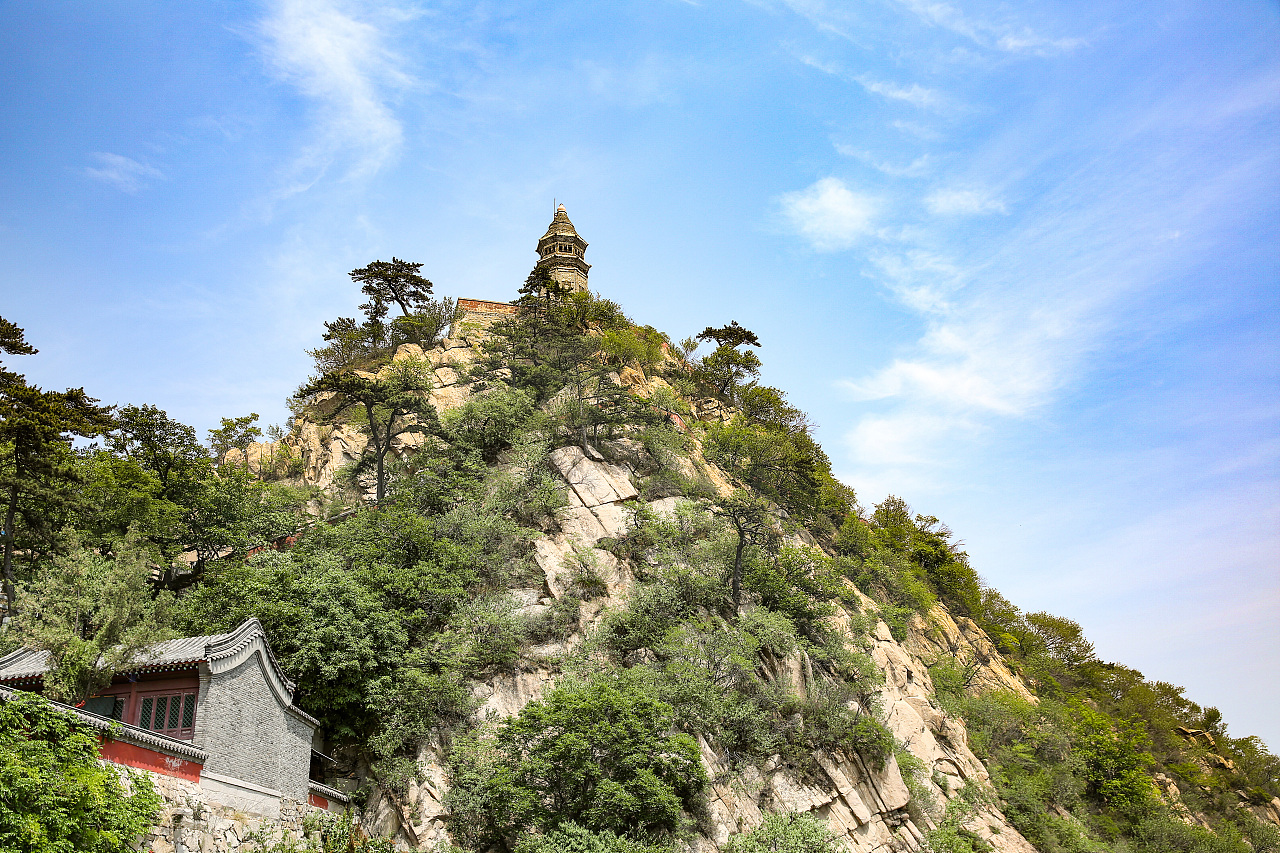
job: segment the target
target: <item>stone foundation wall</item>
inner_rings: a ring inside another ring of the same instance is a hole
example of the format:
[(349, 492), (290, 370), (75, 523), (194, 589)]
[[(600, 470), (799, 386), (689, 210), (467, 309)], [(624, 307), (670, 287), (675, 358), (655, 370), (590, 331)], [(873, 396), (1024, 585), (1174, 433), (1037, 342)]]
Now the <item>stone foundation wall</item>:
[(216, 801), (200, 785), (180, 779), (146, 772), (165, 801), (153, 831), (142, 843), (138, 849), (152, 853), (235, 853), (245, 846), (246, 851), (259, 848), (251, 842), (256, 838), (268, 843), (285, 838), (300, 841), (305, 837), (304, 820), (308, 813), (322, 811), (306, 803), (288, 798), (280, 798), (274, 806), (272, 816), (242, 810)]

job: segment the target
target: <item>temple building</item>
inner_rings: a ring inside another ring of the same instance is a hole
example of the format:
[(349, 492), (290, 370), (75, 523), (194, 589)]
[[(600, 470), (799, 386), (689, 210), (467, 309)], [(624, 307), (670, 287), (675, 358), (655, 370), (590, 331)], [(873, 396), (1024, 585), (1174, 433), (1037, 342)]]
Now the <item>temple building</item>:
[(530, 277), (537, 275), (541, 271), (545, 271), (552, 279), (569, 288), (571, 292), (587, 292), (590, 265), (584, 259), (587, 242), (580, 237), (567, 215), (564, 205), (559, 205), (547, 230), (537, 243), (538, 260)]
[[(251, 618), (229, 633), (177, 639), (158, 643), (141, 651), (132, 665), (114, 675), (110, 684), (77, 708), (57, 706), (104, 732), (101, 756), (108, 761), (189, 782), (213, 802), (274, 819), (280, 817), (282, 809), (304, 804), (320, 809), (343, 808), (348, 797), (314, 779), (331, 760), (313, 749), (318, 721), (293, 704), (294, 686), (278, 665), (259, 620)], [(22, 648), (0, 658), (0, 697), (14, 689), (40, 693), (51, 662), (48, 651)]]

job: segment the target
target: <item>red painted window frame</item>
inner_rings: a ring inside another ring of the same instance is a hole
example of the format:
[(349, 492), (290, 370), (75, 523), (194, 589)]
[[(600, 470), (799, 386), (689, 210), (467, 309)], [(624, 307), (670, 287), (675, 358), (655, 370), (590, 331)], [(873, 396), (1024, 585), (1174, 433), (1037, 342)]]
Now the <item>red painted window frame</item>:
[[(179, 740), (193, 740), (198, 705), (199, 677), (195, 672), (176, 675), (166, 673), (158, 677), (143, 676), (134, 682), (120, 681), (101, 691), (99, 696), (115, 696), (125, 699), (125, 706), (121, 718), (122, 722), (149, 730)], [(141, 716), (143, 700), (151, 697), (153, 714), (157, 698), (166, 697), (166, 712), (169, 706), (167, 697), (174, 695), (182, 696), (191, 695), (193, 705), (191, 727), (181, 726), (181, 705), (179, 710), (178, 725), (171, 729), (167, 725), (156, 729), (153, 719), (151, 726), (141, 726)]]

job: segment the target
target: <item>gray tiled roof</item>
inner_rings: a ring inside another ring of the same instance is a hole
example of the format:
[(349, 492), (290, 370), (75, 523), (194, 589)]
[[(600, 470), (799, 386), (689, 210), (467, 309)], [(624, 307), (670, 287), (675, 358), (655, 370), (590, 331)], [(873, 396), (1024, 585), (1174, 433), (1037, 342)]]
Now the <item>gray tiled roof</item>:
[(49, 652), (45, 650), (37, 650), (22, 648), (0, 658), (0, 681), (15, 681), (31, 679), (42, 675), (49, 667), (48, 662)]
[[(142, 650), (133, 659), (133, 664), (121, 671), (149, 671), (172, 668), (185, 664), (194, 664), (208, 659), (210, 652), (242, 635), (246, 637), (262, 630), (256, 619), (251, 619), (229, 633), (182, 638), (160, 642)], [(23, 648), (0, 659), (0, 683), (12, 683), (39, 677), (49, 669), (49, 651)], [(267, 647), (273, 668), (280, 669)], [(291, 689), (292, 684), (284, 679)]]
[(134, 658), (135, 663), (148, 667), (169, 664), (198, 662), (206, 658), (208, 648), (232, 637), (235, 632), (229, 633), (181, 638), (158, 643), (145, 649)]

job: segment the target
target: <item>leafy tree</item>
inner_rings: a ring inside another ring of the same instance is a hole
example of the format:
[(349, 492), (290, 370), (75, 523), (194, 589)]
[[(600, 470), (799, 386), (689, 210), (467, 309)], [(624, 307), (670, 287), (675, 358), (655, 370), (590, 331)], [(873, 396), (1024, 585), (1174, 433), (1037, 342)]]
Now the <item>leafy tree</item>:
[(0, 697), (0, 849), (25, 853), (128, 853), (150, 828), (163, 803), (147, 774), (128, 772), (130, 793), (126, 792), (115, 769), (98, 762), (98, 731), (36, 696), (16, 692)]
[(509, 374), (508, 383), (514, 387), (532, 391), (538, 404), (544, 403), (573, 380), (580, 389), (592, 388), (596, 379), (609, 371), (602, 358), (601, 339), (596, 335), (631, 327), (617, 304), (588, 294), (538, 290), (538, 285), (517, 300), (517, 314), (490, 326), (491, 339), (484, 344), (485, 354), (482, 365), (494, 379)]
[(815, 639), (820, 632), (820, 621), (833, 613), (831, 602), (840, 600), (846, 596), (843, 580), (834, 562), (820, 551), (810, 548), (783, 547), (773, 559), (758, 561), (751, 565), (744, 578), (744, 585), (757, 595), (762, 605), (775, 612), (781, 613)]
[(582, 361), (568, 370), (565, 375), (566, 385), (552, 401), (552, 411), (566, 432), (575, 437), (584, 454), (590, 454), (589, 441), (612, 437), (620, 430), (633, 425), (654, 425), (663, 418), (646, 403), (615, 382), (604, 363), (592, 359)]
[(411, 315), (427, 302), (433, 289), (432, 283), (420, 274), (422, 263), (410, 263), (394, 257), (389, 263), (377, 260), (364, 267), (351, 271), (352, 280), (362, 285), (362, 292), (370, 298), (370, 303), (359, 306), (368, 312), (372, 303), (396, 303), (405, 315)]
[(364, 323), (359, 323), (355, 318), (340, 317), (333, 321), (324, 321), (325, 331), (323, 335), (326, 345), (306, 352), (314, 359), (317, 371), (322, 374), (344, 370), (378, 357), (388, 349), (390, 344), (389, 329), (384, 321), (385, 305), (381, 310), (367, 317)]
[(839, 554), (863, 561), (871, 554), (873, 549), (870, 526), (866, 521), (854, 513), (849, 513), (841, 525), (833, 549)]
[[(756, 334), (733, 322), (729, 325), (718, 328), (709, 327), (687, 342), (686, 353), (691, 359), (692, 373), (690, 377), (693, 387), (733, 406), (739, 404), (741, 393), (752, 385), (759, 374), (761, 362), (752, 349), (741, 350), (742, 346), (757, 347), (761, 345)], [(697, 343), (714, 340), (718, 347), (700, 360), (691, 358)], [(677, 372), (671, 376), (678, 381), (684, 378)]]
[(0, 317), (0, 352), (11, 355), (31, 355), (39, 352), (25, 340), (24, 330), (12, 322)]
[(707, 431), (704, 448), (707, 458), (766, 497), (776, 501), (789, 511), (804, 519), (813, 513), (818, 495), (821, 471), (829, 468), (829, 461), (817, 443), (804, 431), (793, 432), (751, 423), (741, 416), (736, 416), (730, 423), (713, 425)]
[(1035, 665), (1033, 675), (1042, 680), (1052, 678), (1071, 686), (1090, 679), (1093, 666), (1097, 661), (1093, 646), (1084, 636), (1081, 626), (1072, 620), (1040, 612), (1026, 615), (1025, 619), (1032, 633), (1031, 637), (1024, 636), (1022, 642), (1025, 656)]
[(474, 396), (461, 406), (446, 413), (443, 420), (443, 429), (452, 441), (474, 448), (480, 452), (487, 463), (491, 464), (496, 461), (499, 453), (507, 448), (520, 430), (524, 428), (534, 413), (533, 394), (500, 383), (496, 383), (484, 393)]
[[(378, 339), (385, 334), (385, 346), (389, 349), (403, 342), (412, 342), (425, 347), (433, 345), (442, 333), (457, 317), (456, 306), (452, 299), (431, 297), (433, 284), (419, 273), (423, 264), (406, 262), (394, 257), (390, 262), (376, 261), (350, 273), (352, 280), (362, 285), (362, 291), (370, 300), (360, 306), (368, 318), (365, 330), (374, 350), (379, 349)], [(386, 324), (387, 307), (393, 304), (400, 308), (403, 314)]]
[(135, 460), (121, 457), (94, 445), (74, 453), (76, 510), (70, 521), (80, 535), (85, 546), (109, 553), (114, 542), (125, 537), (130, 530), (154, 544), (163, 560), (172, 559), (186, 543), (184, 507), (160, 496), (161, 488), (159, 479)]
[(435, 410), (427, 395), (432, 386), (431, 372), (428, 364), (422, 359), (411, 358), (391, 363), (384, 378), (370, 378), (346, 372), (329, 372), (303, 385), (294, 396), (301, 401), (312, 401), (318, 394), (329, 392), (338, 395), (339, 402), (326, 419), (331, 422), (354, 408), (362, 415), (369, 437), (369, 442), (357, 468), (357, 473), (373, 468), (376, 485), (376, 501), (381, 502), (385, 498), (388, 478), (387, 457), (396, 438), (410, 434), (438, 434), (439, 426)]
[(514, 853), (669, 853), (670, 847), (666, 845), (653, 845), (636, 842), (609, 831), (591, 831), (571, 821), (545, 834), (525, 836), (516, 847)]
[(557, 302), (572, 293), (571, 287), (554, 279), (546, 268), (539, 267), (534, 270), (518, 290), (520, 297), (515, 301), (522, 309), (533, 312), (546, 312)]
[(263, 623), (282, 666), (299, 683), (297, 704), (320, 719), (329, 733), (341, 742), (367, 738), (379, 721), (367, 708), (368, 683), (395, 671), (408, 645), (408, 634), (402, 614), (388, 607), (384, 598), (344, 568), (338, 554), (324, 553), (299, 561), (292, 554), (267, 551), (242, 564), (215, 567), (203, 583), (182, 599), (176, 625), (192, 633), (229, 630), (246, 618), (256, 615)]
[(120, 409), (116, 416), (114, 429), (107, 436), (108, 446), (123, 457), (135, 460), (160, 480), (160, 497), (181, 502), (196, 488), (196, 483), (210, 472), (209, 454), (198, 441), (194, 428), (169, 418), (163, 410), (151, 405), (136, 406), (130, 405)]
[(232, 554), (245, 554), (295, 532), (300, 524), (299, 496), (287, 488), (258, 482), (242, 467), (211, 472), (196, 484), (196, 488), (183, 505), (182, 542), (196, 551), (198, 572), (211, 561)]
[(223, 460), (230, 449), (237, 449), (244, 455), (245, 468), (249, 466), (247, 451), (250, 444), (262, 437), (263, 432), (256, 424), (258, 413), (252, 413), (247, 416), (236, 418), (222, 418), (220, 428), (208, 430), (210, 446), (217, 460)]
[(760, 347), (761, 343), (755, 333), (741, 326), (734, 320), (729, 325), (717, 328), (708, 327), (696, 336), (697, 341), (714, 340), (718, 346), (739, 347), (744, 345), (756, 347)]
[(478, 846), (498, 845), (506, 846), (531, 831), (550, 833), (571, 822), (593, 832), (609, 832), (636, 841), (667, 839), (679, 828), (682, 811), (693, 811), (707, 782), (696, 743), (686, 734), (671, 734), (672, 708), (654, 698), (636, 677), (626, 673), (558, 687), (543, 700), (530, 703), (515, 717), (501, 724), (492, 740), (471, 740), (455, 750), (451, 771), (454, 786), (449, 796), (457, 835)]
[(655, 329), (649, 326), (607, 330), (601, 335), (601, 347), (609, 363), (613, 366), (620, 367), (633, 366), (645, 373), (661, 362), (663, 357), (664, 336)]
[(1117, 720), (1082, 705), (1075, 708), (1075, 750), (1083, 762), (1082, 774), (1090, 793), (1103, 803), (1130, 817), (1138, 817), (1150, 810), (1154, 804), (1155, 795), (1150, 778), (1145, 771), (1154, 761), (1147, 749), (1151, 743), (1141, 722)]
[[(56, 521), (67, 514), (74, 502), (75, 473), (70, 452), (72, 438), (99, 435), (109, 426), (110, 410), (96, 406), (97, 401), (87, 396), (82, 388), (48, 393), (28, 384), (22, 376), (0, 367), (0, 499), (4, 502), (2, 576), (8, 611), (14, 613), (16, 590), (13, 558), (19, 542), (18, 523), (22, 523), (25, 547), (34, 554), (47, 553), (55, 547), (58, 531)], [(7, 354), (30, 354), (37, 351), (25, 341), (22, 329), (0, 317), (0, 350)]]
[(20, 599), (17, 630), (27, 646), (50, 651), (51, 670), (44, 677), (44, 693), (53, 699), (77, 705), (110, 683), (112, 675), (135, 662), (142, 648), (173, 636), (165, 626), (172, 596), (164, 592), (153, 598), (150, 587), (152, 556), (136, 533), (114, 544), (112, 557), (78, 547), (44, 567)]
[(874, 537), (878, 546), (899, 554), (910, 555), (913, 538), (916, 531), (910, 507), (903, 499), (894, 495), (888, 495), (881, 503), (876, 505), (872, 517), (874, 524)]
[(768, 504), (752, 493), (740, 490), (729, 496), (717, 499), (712, 506), (712, 511), (729, 522), (736, 535), (733, 566), (730, 573), (732, 607), (735, 615), (741, 612), (741, 591), (745, 556), (748, 548), (754, 546), (770, 549), (776, 545), (780, 537), (774, 525), (774, 518)]

